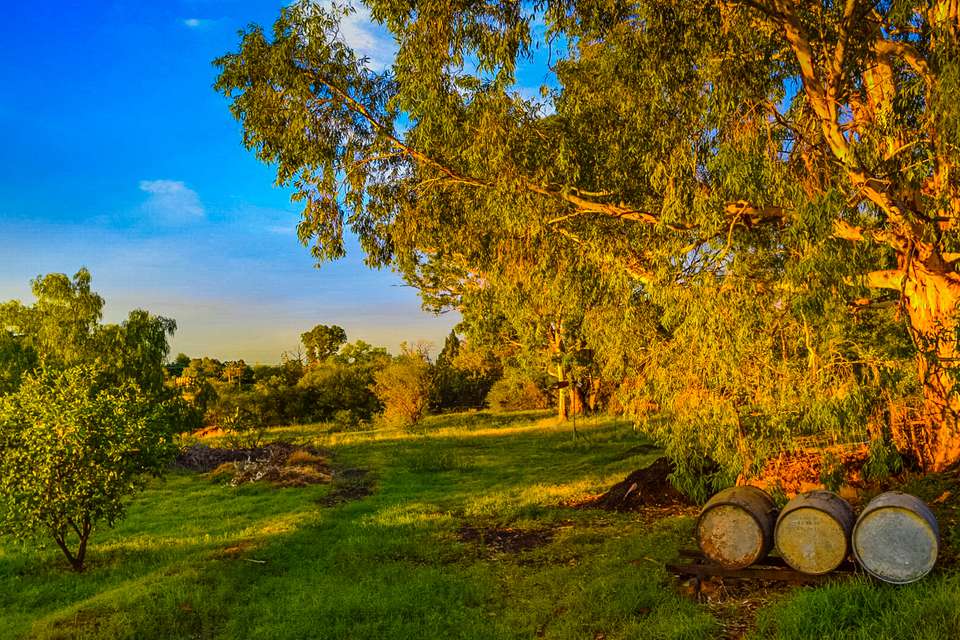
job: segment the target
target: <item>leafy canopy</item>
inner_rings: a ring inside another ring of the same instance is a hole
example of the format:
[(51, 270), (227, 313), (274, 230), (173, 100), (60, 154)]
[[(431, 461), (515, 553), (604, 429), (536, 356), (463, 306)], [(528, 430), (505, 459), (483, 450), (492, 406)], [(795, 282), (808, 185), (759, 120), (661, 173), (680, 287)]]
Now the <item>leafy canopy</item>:
[(0, 398), (0, 532), (20, 538), (52, 537), (76, 571), (83, 570), (88, 539), (96, 524), (113, 525), (125, 513), (125, 498), (145, 484), (145, 474), (160, 475), (175, 451), (169, 408), (152, 402), (132, 381), (116, 386), (108, 383), (93, 365), (77, 365), (61, 370), (43, 368), (28, 375), (17, 390)]
[[(372, 15), (393, 33), (399, 48), (393, 66), (377, 73), (344, 44), (338, 29), (346, 10), (302, 2), (284, 9), (270, 33), (255, 25), (242, 33), (238, 50), (220, 58), (217, 88), (228, 97), (249, 149), (277, 168), (277, 181), (292, 186), (305, 209), (298, 233), (319, 260), (342, 256), (344, 227), (355, 231), (371, 265), (396, 267), (433, 308), (458, 307), (475, 331), (491, 330), (556, 365), (613, 375), (647, 402), (677, 413), (668, 418), (678, 457), (718, 456), (728, 475), (747, 472), (772, 450), (806, 433), (856, 438), (879, 412), (881, 394), (899, 401), (921, 389), (929, 425), (920, 455), (938, 467), (960, 458), (956, 363), (960, 181), (950, 169), (960, 158), (960, 112), (954, 99), (960, 78), (960, 18), (950, 2), (801, 2), (797, 0), (689, 1), (396, 2), (368, 0)], [(518, 63), (530, 63), (533, 46), (553, 46), (545, 102), (525, 99), (514, 88)], [(589, 352), (597, 362), (574, 362), (573, 354)], [(911, 355), (920, 362), (913, 374), (904, 367)]]

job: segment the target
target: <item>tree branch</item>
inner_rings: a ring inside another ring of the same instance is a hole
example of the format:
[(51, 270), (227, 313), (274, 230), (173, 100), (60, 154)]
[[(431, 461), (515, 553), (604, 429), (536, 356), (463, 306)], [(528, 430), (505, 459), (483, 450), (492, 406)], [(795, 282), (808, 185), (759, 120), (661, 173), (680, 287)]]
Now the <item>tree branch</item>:
[(902, 270), (878, 270), (866, 274), (865, 279), (866, 286), (870, 288), (889, 289), (901, 292), (906, 275)]

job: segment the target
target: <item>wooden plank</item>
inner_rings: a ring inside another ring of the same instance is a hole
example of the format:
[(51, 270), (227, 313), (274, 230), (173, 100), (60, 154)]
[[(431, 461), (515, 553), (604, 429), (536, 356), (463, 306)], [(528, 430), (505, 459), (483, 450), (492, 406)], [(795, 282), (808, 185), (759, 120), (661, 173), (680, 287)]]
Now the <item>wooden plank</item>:
[[(790, 568), (782, 558), (776, 555), (770, 555), (762, 561), (755, 564), (741, 571), (747, 571), (752, 569), (773, 568), (797, 573), (800, 575), (811, 575), (809, 574), (803, 574)], [(681, 549), (678, 554), (684, 558), (689, 558), (699, 565), (708, 566), (714, 566), (723, 570), (723, 568), (704, 557), (702, 553), (697, 550), (685, 549)], [(845, 574), (857, 572), (857, 567), (855, 563), (848, 561), (844, 561), (837, 569), (830, 573), (819, 576), (810, 576), (814, 578), (823, 578), (835, 574)]]
[(692, 563), (683, 565), (671, 564), (666, 565), (666, 569), (672, 573), (683, 575), (690, 575), (698, 578), (713, 577), (770, 581), (778, 581), (808, 584), (818, 584), (843, 575), (834, 573), (823, 575), (813, 575), (803, 574), (790, 569), (754, 566), (744, 569), (729, 569), (716, 565)]

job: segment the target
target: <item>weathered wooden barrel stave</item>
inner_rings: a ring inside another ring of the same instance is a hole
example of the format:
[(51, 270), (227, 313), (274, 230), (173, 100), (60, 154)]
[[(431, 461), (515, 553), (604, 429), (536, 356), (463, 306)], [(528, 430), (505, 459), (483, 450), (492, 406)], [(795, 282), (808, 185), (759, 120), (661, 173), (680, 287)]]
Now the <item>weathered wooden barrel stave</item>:
[(939, 550), (939, 528), (936, 518), (927, 505), (917, 497), (905, 493), (893, 491), (878, 495), (867, 504), (854, 526), (851, 541), (855, 557), (864, 570), (881, 581), (896, 584), (908, 584), (923, 578), (934, 568)]
[(822, 490), (817, 490), (798, 495), (789, 501), (781, 511), (777, 520), (774, 533), (775, 545), (781, 557), (792, 568), (802, 573), (813, 575), (821, 575), (831, 572), (841, 565), (849, 554), (850, 547), (849, 540), (856, 520), (854, 511), (848, 502), (833, 492)]
[(697, 522), (697, 542), (704, 555), (721, 566), (732, 569), (744, 568), (765, 558), (773, 545), (773, 535), (776, 516), (776, 507), (771, 497), (759, 488), (748, 486), (727, 488), (716, 494), (704, 505)]

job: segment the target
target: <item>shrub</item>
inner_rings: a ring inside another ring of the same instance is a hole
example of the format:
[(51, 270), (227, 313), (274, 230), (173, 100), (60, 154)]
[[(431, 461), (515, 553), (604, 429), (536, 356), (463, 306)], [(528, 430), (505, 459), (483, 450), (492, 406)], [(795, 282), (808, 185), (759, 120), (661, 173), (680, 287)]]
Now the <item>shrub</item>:
[(133, 383), (111, 388), (100, 387), (97, 373), (91, 366), (78, 366), (63, 371), (41, 370), (25, 378), (18, 391), (0, 398), (0, 531), (21, 539), (33, 538), (41, 534), (52, 537), (75, 571), (83, 571), (88, 539), (98, 521), (111, 526), (125, 513), (125, 498), (144, 485), (144, 474), (161, 474), (175, 453), (174, 434), (176, 427), (168, 406), (147, 399)]
[(372, 389), (384, 407), (383, 419), (387, 424), (406, 427), (416, 424), (426, 412), (431, 392), (431, 383), (430, 366), (425, 357), (416, 353), (406, 351), (392, 362), (374, 374), (374, 383)]
[(487, 402), (491, 409), (498, 411), (507, 411), (544, 409), (549, 406), (549, 398), (537, 384), (531, 379), (515, 371), (509, 373), (493, 384), (487, 395)]
[(380, 407), (377, 397), (370, 388), (374, 376), (362, 366), (354, 364), (345, 364), (337, 362), (328, 362), (311, 366), (295, 388), (303, 396), (304, 410), (304, 419), (315, 421), (333, 421), (341, 423), (348, 419), (343, 415), (337, 416), (342, 412), (349, 412), (351, 423), (354, 418), (361, 420), (370, 418)]

